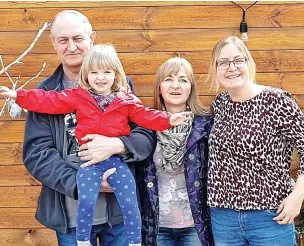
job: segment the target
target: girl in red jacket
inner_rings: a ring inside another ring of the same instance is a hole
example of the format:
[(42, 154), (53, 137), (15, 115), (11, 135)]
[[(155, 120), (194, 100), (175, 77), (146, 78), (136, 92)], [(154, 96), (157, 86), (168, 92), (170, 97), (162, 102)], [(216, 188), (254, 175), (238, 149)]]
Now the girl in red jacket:
[[(173, 126), (184, 124), (191, 114), (187, 113), (181, 113), (171, 114), (167, 112), (147, 109), (137, 97), (131, 93), (127, 92), (128, 85), (124, 70), (115, 50), (112, 45), (96, 45), (90, 49), (83, 62), (80, 73), (79, 85), (78, 89), (66, 90), (60, 92), (39, 90), (40, 89), (15, 91), (5, 87), (0, 87), (1, 95), (14, 99), (22, 107), (34, 112), (53, 114), (64, 114), (75, 112), (78, 122), (75, 132), (76, 137), (80, 144), (84, 143), (81, 139), (87, 134), (99, 134), (111, 137), (116, 137), (130, 134), (129, 121), (134, 122), (146, 128), (158, 131), (166, 130)], [(119, 156), (113, 156), (104, 161), (87, 167), (79, 167), (77, 174), (78, 202), (77, 223), (76, 232), (78, 245), (90, 245), (90, 237), (95, 207), (103, 174), (109, 168), (116, 168), (116, 172), (108, 178), (108, 182), (112, 187), (124, 215), (124, 221), (130, 245), (141, 245), (141, 218), (138, 207), (136, 192), (136, 186), (134, 178), (126, 163)]]

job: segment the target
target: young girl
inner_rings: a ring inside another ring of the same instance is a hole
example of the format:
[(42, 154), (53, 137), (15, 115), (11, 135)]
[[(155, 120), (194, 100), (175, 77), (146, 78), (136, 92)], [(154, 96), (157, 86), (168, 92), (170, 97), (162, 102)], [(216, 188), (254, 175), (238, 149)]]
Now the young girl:
[[(66, 90), (60, 92), (39, 90), (38, 89), (13, 91), (6, 87), (0, 87), (1, 95), (14, 99), (22, 107), (35, 112), (53, 114), (63, 114), (75, 112), (78, 122), (75, 132), (76, 137), (81, 144), (83, 144), (82, 138), (87, 134), (99, 134), (114, 137), (130, 134), (129, 120), (147, 128), (158, 131), (162, 131), (178, 125), (185, 124), (186, 119), (191, 118), (191, 113), (178, 113), (174, 114), (145, 108), (141, 101), (134, 95), (125, 91), (128, 87), (125, 72), (114, 48), (109, 45), (95, 45), (87, 54), (81, 67), (79, 85), (78, 89)], [(141, 245), (141, 220), (137, 202), (135, 179), (127, 165), (116, 155), (102, 162), (85, 168), (79, 168), (77, 174), (78, 202), (77, 223), (76, 230), (78, 245), (91, 245), (89, 241), (95, 207), (103, 174), (107, 169), (115, 167), (116, 171), (108, 180), (121, 207), (130, 245)]]

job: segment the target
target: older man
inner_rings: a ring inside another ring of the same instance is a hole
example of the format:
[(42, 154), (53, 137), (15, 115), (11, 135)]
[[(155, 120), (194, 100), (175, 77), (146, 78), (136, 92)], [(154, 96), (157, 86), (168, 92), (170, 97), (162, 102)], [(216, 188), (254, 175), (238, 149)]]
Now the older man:
[[(77, 122), (74, 114), (62, 115), (49, 115), (29, 112), (27, 117), (25, 133), (23, 158), (26, 168), (34, 177), (42, 182), (42, 187), (36, 214), (36, 219), (45, 226), (56, 231), (59, 245), (64, 246), (77, 246), (75, 234), (77, 201), (76, 171), (79, 166), (79, 158), (77, 154), (78, 145), (75, 139), (74, 130)], [(39, 84), (38, 87), (47, 90), (55, 90), (59, 91), (68, 88), (76, 88), (80, 69), (84, 57), (89, 49), (94, 43), (96, 34), (86, 16), (77, 11), (66, 10), (56, 15), (52, 24), (51, 33), (51, 39), (61, 63), (54, 73)], [(152, 132), (136, 126), (129, 137), (109, 138), (104, 136), (92, 135), (86, 136), (91, 142), (81, 147), (82, 160), (93, 162), (101, 161), (114, 154), (125, 154), (125, 158), (130, 164), (131, 170), (133, 162), (143, 160), (151, 153), (154, 143)], [(128, 244), (121, 211), (115, 197), (104, 179), (97, 205), (91, 237), (91, 245), (97, 245), (97, 237), (103, 246), (123, 246)]]

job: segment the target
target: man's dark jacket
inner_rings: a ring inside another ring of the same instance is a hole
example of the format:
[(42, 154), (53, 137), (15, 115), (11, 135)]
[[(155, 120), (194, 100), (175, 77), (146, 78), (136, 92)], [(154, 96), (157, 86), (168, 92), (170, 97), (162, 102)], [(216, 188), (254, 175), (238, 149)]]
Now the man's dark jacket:
[[(65, 206), (65, 195), (77, 200), (76, 172), (78, 171), (63, 159), (65, 126), (64, 119), (64, 115), (51, 115), (28, 112), (27, 117), (23, 149), (23, 159), (25, 166), (32, 176), (42, 182), (42, 186), (35, 218), (42, 224), (49, 228), (65, 234), (68, 228), (67, 213)], [(137, 126), (131, 133), (130, 137), (122, 137), (120, 138), (129, 152), (128, 158), (125, 159), (130, 165), (131, 170), (134, 170), (133, 162), (145, 160), (152, 151), (154, 144), (154, 136), (152, 132)], [(64, 89), (63, 84), (63, 69), (61, 64), (52, 75), (40, 83), (37, 88), (48, 90), (53, 90), (60, 91)], [(123, 223), (121, 210), (113, 193), (107, 193), (108, 223), (113, 224)]]

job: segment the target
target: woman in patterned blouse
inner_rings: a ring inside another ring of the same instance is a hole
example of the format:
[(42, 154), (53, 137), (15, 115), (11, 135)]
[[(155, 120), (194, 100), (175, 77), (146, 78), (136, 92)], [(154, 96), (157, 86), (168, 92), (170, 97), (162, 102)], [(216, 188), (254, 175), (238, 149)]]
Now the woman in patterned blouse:
[[(209, 139), (210, 152), (208, 182), (208, 202), (211, 207), (212, 227), (215, 241), (215, 245), (222, 246), (246, 246), (291, 246), (296, 245), (294, 219), (299, 214), (304, 196), (304, 115), (290, 94), (280, 89), (259, 85), (255, 80), (255, 63), (249, 51), (243, 42), (238, 37), (228, 37), (219, 41), (213, 49), (211, 66), (209, 74), (215, 88), (223, 87), (225, 91), (218, 94), (212, 105), (215, 116), (214, 126)], [(291, 163), (292, 152), (294, 145), (297, 149), (300, 157), (300, 167), (296, 184), (290, 177), (289, 170)]]

